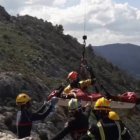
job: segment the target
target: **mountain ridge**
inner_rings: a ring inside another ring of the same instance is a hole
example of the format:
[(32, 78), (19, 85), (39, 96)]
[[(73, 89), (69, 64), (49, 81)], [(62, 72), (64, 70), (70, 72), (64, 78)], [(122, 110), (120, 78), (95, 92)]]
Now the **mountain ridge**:
[(138, 64), (138, 63), (140, 60), (139, 54), (140, 50), (140, 46), (128, 43), (126, 44), (121, 44), (117, 43), (119, 44), (112, 44), (101, 46), (94, 46), (93, 48), (95, 52), (99, 55), (103, 57), (115, 65), (122, 69), (126, 71), (130, 74), (132, 74), (135, 78), (139, 79), (140, 77), (139, 78), (140, 74), (140, 71), (139, 73), (140, 68)]

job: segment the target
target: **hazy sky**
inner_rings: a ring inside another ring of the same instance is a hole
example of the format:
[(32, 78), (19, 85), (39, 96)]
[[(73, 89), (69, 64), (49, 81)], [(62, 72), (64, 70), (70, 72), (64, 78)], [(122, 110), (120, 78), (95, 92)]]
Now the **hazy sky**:
[[(29, 15), (38, 17), (51, 22), (55, 25), (55, 24), (59, 24), (63, 25), (65, 34), (69, 34), (77, 38), (79, 42), (83, 43), (82, 37), (84, 33), (88, 36), (87, 44), (97, 45), (101, 45), (113, 43), (127, 43), (140, 44), (140, 0), (0, 0), (0, 5), (4, 7), (11, 15), (18, 15), (16, 14), (23, 15), (27, 14)], [(85, 26), (85, 33), (84, 30), (84, 24)], [(85, 18), (87, 20), (84, 20), (84, 16)]]

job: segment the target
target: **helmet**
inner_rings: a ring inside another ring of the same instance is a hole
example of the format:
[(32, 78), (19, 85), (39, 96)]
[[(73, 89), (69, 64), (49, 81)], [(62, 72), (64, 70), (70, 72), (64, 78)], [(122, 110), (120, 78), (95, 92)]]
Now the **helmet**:
[(30, 101), (32, 99), (25, 93), (21, 93), (17, 96), (16, 100), (16, 104), (19, 105), (23, 105)]
[(69, 73), (67, 79), (74, 80), (76, 80), (78, 76), (78, 73), (75, 71), (73, 71)]
[(96, 101), (94, 106), (92, 107), (96, 110), (111, 110), (110, 105), (111, 101), (106, 99), (107, 98), (101, 97), (103, 98), (100, 98)]
[(108, 116), (109, 118), (110, 119), (116, 121), (116, 120), (120, 120), (120, 119), (119, 115), (115, 112), (114, 111), (110, 111)]
[(73, 98), (69, 100), (71, 101), (68, 102), (68, 109), (71, 110), (77, 110), (81, 108), (81, 105), (79, 101), (78, 100), (78, 99)]

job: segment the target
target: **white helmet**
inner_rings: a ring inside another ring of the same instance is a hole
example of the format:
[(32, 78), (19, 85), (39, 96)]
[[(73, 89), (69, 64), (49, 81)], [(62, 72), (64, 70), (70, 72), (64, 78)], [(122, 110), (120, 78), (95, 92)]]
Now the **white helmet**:
[(81, 108), (81, 104), (79, 100), (78, 102), (78, 99), (73, 98), (69, 100), (71, 101), (68, 102), (68, 109), (71, 110), (77, 110)]

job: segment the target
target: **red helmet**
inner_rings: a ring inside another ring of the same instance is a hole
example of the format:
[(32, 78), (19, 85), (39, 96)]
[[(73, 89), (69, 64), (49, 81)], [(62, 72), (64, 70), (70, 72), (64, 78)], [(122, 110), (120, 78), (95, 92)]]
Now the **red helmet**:
[(73, 71), (69, 73), (67, 79), (72, 80), (76, 80), (78, 77), (78, 73), (75, 71)]

